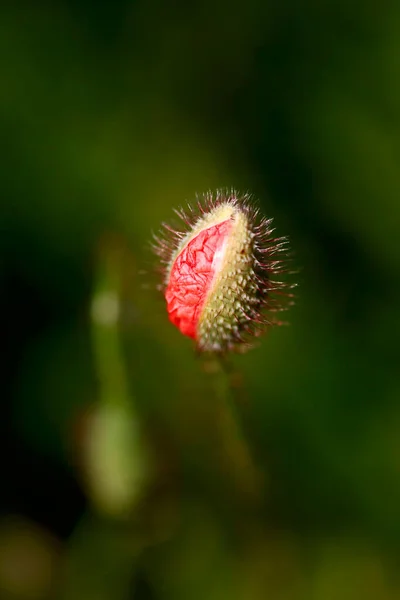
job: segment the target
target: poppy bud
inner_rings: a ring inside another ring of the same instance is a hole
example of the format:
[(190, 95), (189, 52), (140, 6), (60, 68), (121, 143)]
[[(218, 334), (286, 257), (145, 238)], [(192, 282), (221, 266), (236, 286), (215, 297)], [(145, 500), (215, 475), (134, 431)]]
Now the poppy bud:
[(176, 211), (185, 224), (185, 231), (176, 231), (164, 223), (164, 234), (156, 238), (155, 251), (161, 258), (163, 265), (163, 289), (170, 321), (185, 335), (194, 339), (200, 351), (222, 352), (247, 349), (253, 337), (259, 335), (268, 326), (278, 322), (267, 318), (267, 314), (285, 308), (278, 298), (291, 297), (286, 282), (276, 280), (276, 276), (286, 269), (288, 245), (287, 239), (273, 237), (272, 220), (261, 217), (247, 195), (240, 196), (235, 192), (226, 193), (219, 191), (214, 195), (209, 193), (199, 200), (196, 211), (189, 206), (189, 213)]

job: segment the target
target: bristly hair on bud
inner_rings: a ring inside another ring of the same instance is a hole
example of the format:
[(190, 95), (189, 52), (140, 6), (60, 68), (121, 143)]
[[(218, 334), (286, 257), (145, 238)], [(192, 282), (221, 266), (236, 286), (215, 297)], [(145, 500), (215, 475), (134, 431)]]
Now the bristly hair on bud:
[(170, 321), (185, 335), (195, 340), (198, 351), (221, 353), (231, 351), (243, 351), (252, 346), (252, 339), (265, 331), (269, 326), (283, 323), (273, 318), (272, 314), (287, 308), (293, 295), (290, 290), (293, 286), (280, 279), (283, 272), (288, 272), (289, 246), (287, 237), (275, 237), (271, 219), (263, 217), (248, 194), (238, 194), (235, 190), (228, 191), (219, 190), (214, 193), (210, 192), (197, 199), (196, 209), (189, 205), (187, 212), (179, 209), (175, 211), (185, 225), (181, 231), (164, 223), (162, 232), (154, 238), (153, 250), (159, 257), (161, 264), (162, 283), (160, 287), (164, 294)]

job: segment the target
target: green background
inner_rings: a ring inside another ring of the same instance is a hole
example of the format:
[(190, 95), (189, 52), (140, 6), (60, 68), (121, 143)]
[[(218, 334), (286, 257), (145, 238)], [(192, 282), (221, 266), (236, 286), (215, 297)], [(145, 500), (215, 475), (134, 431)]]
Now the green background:
[[(72, 1), (45, 3), (8, 3), (0, 9), (0, 107), (1, 139), (0, 259), (2, 354), (0, 448), (0, 598), (147, 599), (391, 600), (400, 597), (400, 386), (399, 382), (400, 284), (400, 5), (395, 1), (368, 2), (272, 0), (179, 2), (149, 1), (101, 3)], [(232, 359), (237, 383), (234, 401), (226, 397), (225, 383), (168, 321), (153, 273), (155, 260), (149, 249), (152, 233), (198, 193), (223, 187), (252, 192), (281, 235), (289, 235), (299, 273), (296, 305), (287, 314), (291, 326), (272, 329), (255, 350)], [(120, 298), (123, 310), (120, 327), (95, 322), (92, 303), (101, 295)]]

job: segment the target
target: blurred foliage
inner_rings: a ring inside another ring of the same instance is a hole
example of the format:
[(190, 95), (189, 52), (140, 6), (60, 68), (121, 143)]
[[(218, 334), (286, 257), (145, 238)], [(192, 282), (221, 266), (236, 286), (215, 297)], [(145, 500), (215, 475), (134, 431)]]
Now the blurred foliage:
[[(396, 2), (263, 0), (174, 3), (119, 0), (104, 4), (88, 0), (57, 0), (52, 3), (8, 3), (0, 8), (1, 126), (0, 278), (3, 343), (1, 390), (0, 595), (1, 599), (155, 599), (392, 600), (400, 597), (400, 384), (399, 380), (400, 294), (400, 5)], [(148, 248), (152, 230), (198, 192), (225, 186), (253, 192), (281, 235), (289, 234), (300, 267), (298, 299), (288, 327), (273, 329), (253, 352), (233, 359), (232, 387), (216, 366), (195, 355), (191, 346), (168, 322), (153, 274), (154, 260)]]

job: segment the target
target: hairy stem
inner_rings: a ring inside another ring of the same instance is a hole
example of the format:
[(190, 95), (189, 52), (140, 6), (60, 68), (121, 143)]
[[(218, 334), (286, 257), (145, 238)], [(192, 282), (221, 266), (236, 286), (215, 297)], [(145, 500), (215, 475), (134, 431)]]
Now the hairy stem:
[(242, 397), (242, 388), (237, 386), (238, 374), (226, 358), (213, 357), (206, 360), (204, 367), (212, 379), (216, 402), (213, 413), (215, 417), (215, 424), (217, 439), (217, 449), (219, 465), (222, 469), (225, 477), (229, 478), (234, 486), (235, 492), (242, 500), (258, 503), (261, 497), (262, 489), (262, 482), (261, 475), (254, 462), (242, 424), (240, 413), (238, 409), (238, 398)]

